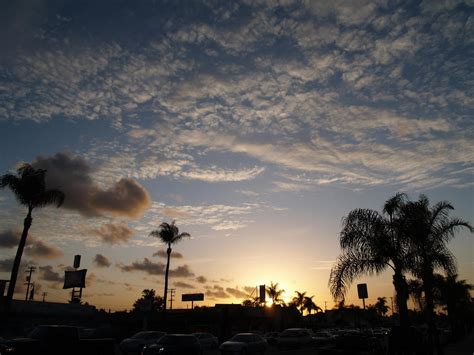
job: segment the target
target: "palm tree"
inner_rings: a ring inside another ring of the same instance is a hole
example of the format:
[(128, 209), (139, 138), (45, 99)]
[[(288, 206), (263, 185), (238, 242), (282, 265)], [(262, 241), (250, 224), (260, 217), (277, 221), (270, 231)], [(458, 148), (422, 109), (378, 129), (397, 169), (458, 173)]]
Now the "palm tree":
[(271, 282), (270, 286), (267, 286), (266, 289), (267, 294), (270, 298), (272, 300), (272, 304), (275, 305), (284, 304), (284, 302), (281, 298), (282, 294), (286, 291), (282, 289), (279, 289), (279, 284), (277, 283), (273, 284), (273, 282)]
[(434, 299), (433, 295), (434, 283), (434, 269), (442, 269), (449, 276), (456, 274), (456, 268), (455, 257), (447, 247), (447, 243), (455, 237), (457, 231), (461, 228), (467, 228), (470, 232), (474, 232), (472, 226), (467, 222), (458, 218), (450, 218), (448, 213), (455, 208), (448, 202), (442, 201), (431, 207), (429, 200), (425, 195), (420, 195), (419, 201), (409, 202), (403, 207), (404, 220), (403, 229), (404, 234), (409, 238), (410, 244), (410, 260), (413, 260), (412, 273), (422, 280), (425, 299), (425, 311), (428, 323), (432, 342), (435, 334), (434, 313)]
[(158, 230), (153, 230), (149, 235), (158, 238), (162, 242), (167, 245), (167, 261), (165, 274), (165, 278), (164, 295), (163, 299), (164, 301), (163, 312), (166, 312), (167, 304), (168, 280), (170, 261), (170, 257), (172, 250), (171, 245), (175, 244), (181, 240), (185, 237), (190, 237), (190, 234), (185, 232), (179, 234), (179, 228), (175, 225), (175, 221), (172, 221), (171, 224), (165, 222), (161, 223)]
[(417, 279), (412, 279), (414, 280), (408, 280), (407, 285), (408, 283), (408, 290), (409, 294), (413, 301), (414, 305), (418, 307), (420, 311), (423, 311), (424, 307), (423, 290), (423, 286), (421, 280)]
[(259, 307), (260, 303), (260, 297), (258, 296), (254, 296), (256, 297), (250, 297), (246, 299), (242, 302), (242, 305), (246, 307)]
[(296, 295), (297, 296), (293, 297), (292, 302), (296, 308), (300, 311), (301, 314), (303, 314), (304, 308), (303, 306), (306, 294), (306, 292), (303, 292), (295, 291)]
[(303, 309), (306, 310), (311, 316), (311, 314), (313, 310), (317, 312), (320, 311), (322, 311), (322, 309), (314, 303), (313, 298), (315, 296), (305, 296), (304, 298), (303, 305)]
[(340, 233), (340, 243), (342, 251), (331, 271), (329, 282), (330, 290), (335, 300), (342, 300), (351, 284), (358, 277), (365, 274), (378, 274), (389, 268), (393, 270), (393, 282), (396, 293), (396, 300), (400, 317), (400, 325), (405, 328), (408, 326), (408, 314), (407, 301), (408, 295), (407, 286), (404, 274), (408, 269), (407, 259), (408, 245), (404, 234), (399, 232), (403, 223), (401, 211), (406, 202), (406, 194), (399, 193), (385, 202), (382, 214), (370, 209), (354, 209), (343, 220), (343, 227)]
[(53, 189), (47, 190), (45, 181), (46, 170), (33, 168), (30, 164), (24, 163), (17, 170), (17, 175), (10, 174), (6, 174), (0, 177), (0, 188), (8, 187), (14, 194), (19, 203), (27, 207), (28, 211), (24, 221), (24, 225), (16, 255), (14, 260), (7, 295), (6, 306), (8, 310), (13, 298), (18, 272), (20, 265), (23, 252), (26, 242), (29, 230), (32, 223), (32, 213), (35, 208), (39, 208), (54, 204), (59, 208), (64, 201), (65, 197), (64, 193), (58, 190)]
[(388, 311), (389, 308), (386, 303), (387, 303), (386, 297), (379, 297), (378, 296), (377, 301), (374, 306), (375, 309), (380, 316), (385, 316), (385, 315)]

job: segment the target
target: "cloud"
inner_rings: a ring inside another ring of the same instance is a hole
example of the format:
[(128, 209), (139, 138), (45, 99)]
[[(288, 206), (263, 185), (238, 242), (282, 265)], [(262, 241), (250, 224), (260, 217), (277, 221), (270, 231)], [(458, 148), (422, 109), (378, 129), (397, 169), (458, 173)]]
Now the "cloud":
[(83, 158), (65, 153), (58, 153), (51, 157), (38, 156), (32, 164), (35, 168), (47, 169), (46, 180), (48, 188), (57, 188), (64, 192), (66, 196), (63, 207), (75, 210), (88, 217), (95, 217), (110, 214), (116, 216), (123, 216), (133, 218), (139, 218), (150, 205), (150, 199), (147, 191), (139, 184), (135, 180), (128, 178), (123, 178), (116, 182), (110, 187), (103, 189), (96, 184), (92, 178), (93, 169)]
[(111, 263), (107, 257), (101, 254), (96, 254), (93, 263), (98, 267), (108, 267), (112, 264)]
[(196, 279), (196, 281), (202, 284), (204, 284), (208, 281), (207, 280), (204, 276), (198, 276)]
[[(167, 258), (167, 252), (164, 250), (158, 250), (158, 251), (152, 254), (152, 256), (156, 256), (164, 258)], [(172, 250), (171, 257), (177, 259), (182, 259), (183, 257), (184, 256), (180, 253)]]
[(47, 265), (45, 266), (40, 266), (39, 269), (41, 273), (41, 279), (45, 281), (51, 282), (55, 282), (59, 283), (60, 282), (64, 282), (64, 276), (61, 276), (58, 272), (54, 271), (52, 266), (51, 265)]
[(19, 242), (20, 232), (11, 230), (7, 230), (0, 232), (0, 248), (12, 248), (17, 247)]
[[(46, 243), (38, 239), (29, 233), (25, 247), (24, 252), (29, 256), (35, 258), (52, 259), (57, 258), (63, 255), (62, 251), (57, 248)], [(14, 248), (18, 247), (19, 241), (21, 236), (21, 232), (17, 230), (6, 230), (0, 233), (0, 248)]]
[(194, 289), (195, 287), (195, 286), (184, 282), (178, 281), (173, 283), (174, 287), (181, 288), (190, 289)]
[(233, 288), (227, 287), (225, 290), (227, 293), (236, 298), (246, 298), (250, 295), (246, 292), (241, 290), (237, 287)]
[[(165, 275), (165, 264), (160, 262), (154, 262), (149, 259), (145, 257), (142, 261), (137, 261), (133, 262), (129, 265), (118, 264), (117, 266), (124, 272), (128, 272), (141, 271), (146, 273), (150, 275)], [(188, 265), (183, 265), (178, 267), (175, 269), (169, 269), (169, 276), (180, 277), (190, 277), (195, 275), (190, 269)]]
[(0, 262), (0, 271), (3, 272), (11, 272), (12, 266), (13, 266), (14, 258), (9, 258), (11, 259), (1, 259)]
[(88, 229), (88, 232), (92, 234), (100, 237), (102, 241), (108, 244), (114, 245), (115, 244), (120, 244), (128, 242), (135, 232), (124, 223), (119, 223), (115, 224), (111, 223), (106, 223), (95, 229)]
[(230, 298), (229, 294), (226, 293), (223, 287), (216, 285), (215, 285), (211, 288), (212, 287), (207, 287), (207, 291), (206, 289), (205, 294), (208, 298), (212, 299), (215, 299)]
[(180, 176), (190, 179), (199, 180), (210, 182), (233, 182), (249, 180), (253, 179), (262, 173), (266, 169), (262, 167), (255, 167), (250, 169), (236, 170), (229, 170), (221, 169), (214, 167), (210, 169), (198, 169), (187, 171), (182, 172)]

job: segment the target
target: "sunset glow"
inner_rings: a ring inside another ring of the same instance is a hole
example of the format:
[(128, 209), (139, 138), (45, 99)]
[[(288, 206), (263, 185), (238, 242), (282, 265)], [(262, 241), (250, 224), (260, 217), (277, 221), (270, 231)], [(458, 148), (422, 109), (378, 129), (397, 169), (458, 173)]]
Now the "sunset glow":
[[(242, 303), (258, 286), (278, 282), (288, 304), (297, 291), (306, 292), (320, 308), (332, 308), (335, 303), (328, 288), (329, 272), (340, 252), (341, 219), (355, 208), (369, 208), (381, 211), (385, 201), (398, 192), (406, 192), (412, 200), (425, 193), (433, 203), (447, 199), (455, 208), (453, 215), (474, 223), (474, 88), (474, 26), (472, 1), (421, 1), (398, 5), (384, 1), (261, 1), (123, 2), (120, 6), (108, 1), (15, 3), (0, 6), (0, 118), (0, 174), (14, 172), (20, 161), (47, 170), (46, 183), (65, 192), (64, 206), (35, 209), (15, 295), (16, 299), (25, 299), (24, 269), (35, 264), (36, 298), (66, 303), (71, 295), (62, 288), (64, 271), (71, 268), (75, 254), (82, 255), (81, 267), (89, 270), (83, 300), (102, 309), (129, 310), (144, 288), (163, 294), (167, 247), (149, 234), (163, 222), (175, 221), (180, 231), (192, 235), (172, 246), (169, 287), (175, 289), (173, 308), (191, 307), (180, 299), (186, 293), (205, 293), (205, 300), (194, 304)], [(8, 279), (27, 211), (8, 189), (0, 189), (0, 279)], [(448, 245), (457, 260), (459, 278), (474, 284), (474, 238), (462, 229)], [(379, 297), (394, 297), (391, 271), (358, 279), (368, 284), (370, 305)], [(360, 305), (355, 283), (348, 293), (346, 303)]]

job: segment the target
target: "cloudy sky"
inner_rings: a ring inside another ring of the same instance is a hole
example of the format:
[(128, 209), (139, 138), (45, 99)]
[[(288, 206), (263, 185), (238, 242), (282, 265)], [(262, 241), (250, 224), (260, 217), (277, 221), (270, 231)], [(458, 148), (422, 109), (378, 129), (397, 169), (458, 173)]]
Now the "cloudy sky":
[[(74, 254), (82, 254), (82, 267), (89, 269), (85, 300), (103, 308), (128, 309), (144, 288), (163, 289), (164, 247), (148, 234), (163, 221), (176, 220), (180, 229), (193, 235), (175, 247), (170, 282), (178, 293), (205, 292), (207, 304), (238, 302), (257, 285), (279, 282), (288, 301), (296, 290), (309, 292), (319, 306), (333, 307), (327, 284), (330, 269), (339, 252), (338, 239), (342, 217), (356, 207), (380, 209), (385, 200), (401, 190), (414, 199), (423, 192), (433, 201), (450, 200), (456, 208), (455, 214), (473, 223), (474, 3), (470, 0), (390, 2), (382, 0), (333, 1), (60, 1), (11, 1), (0, 4), (0, 172), (12, 171), (18, 162), (29, 162), (48, 171), (48, 185), (60, 187), (67, 194), (64, 207), (36, 210), (23, 264), (39, 266), (33, 278), (51, 301), (66, 301), (70, 295), (61, 289), (64, 270), (71, 266)], [(8, 190), (0, 191), (0, 278), (7, 279), (25, 212)], [(473, 237), (462, 231), (450, 245), (457, 258), (461, 278), (474, 282)], [(369, 303), (380, 296), (393, 297), (390, 274), (360, 279), (369, 285)], [(354, 287), (348, 295), (348, 302), (358, 303)]]

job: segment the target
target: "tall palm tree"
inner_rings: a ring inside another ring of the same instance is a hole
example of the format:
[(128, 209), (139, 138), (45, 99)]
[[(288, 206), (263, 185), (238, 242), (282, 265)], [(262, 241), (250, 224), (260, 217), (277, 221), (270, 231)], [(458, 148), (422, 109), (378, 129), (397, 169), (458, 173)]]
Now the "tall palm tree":
[(423, 311), (424, 307), (423, 290), (423, 286), (421, 280), (417, 279), (411, 279), (413, 280), (408, 280), (407, 285), (408, 283), (408, 288), (409, 294), (415, 306), (419, 308), (420, 311)]
[(322, 311), (322, 309), (314, 303), (313, 298), (315, 296), (305, 296), (304, 298), (303, 305), (303, 309), (306, 310), (311, 316), (311, 314), (313, 310), (317, 312), (320, 311)]
[(270, 286), (267, 286), (266, 289), (267, 294), (270, 298), (272, 301), (272, 305), (277, 305), (284, 304), (284, 302), (282, 298), (281, 297), (285, 290), (281, 289), (279, 289), (279, 284), (277, 283), (274, 284), (271, 280), (271, 282)]
[(158, 230), (153, 230), (149, 235), (159, 239), (159, 240), (167, 245), (167, 261), (165, 273), (165, 279), (164, 294), (163, 299), (164, 301), (163, 312), (166, 312), (167, 305), (168, 280), (170, 261), (170, 257), (172, 250), (171, 245), (175, 244), (181, 240), (185, 237), (190, 237), (190, 234), (185, 232), (179, 234), (179, 228), (175, 225), (175, 221), (172, 221), (171, 224), (165, 222), (161, 223)]
[(24, 220), (24, 225), (14, 261), (11, 274), (7, 295), (7, 302), (6, 306), (8, 310), (12, 301), (19, 269), (23, 252), (26, 242), (29, 230), (32, 223), (32, 213), (35, 208), (39, 208), (54, 204), (59, 208), (64, 201), (65, 197), (64, 193), (58, 190), (46, 188), (45, 180), (46, 170), (33, 168), (30, 164), (24, 163), (17, 170), (17, 175), (10, 174), (6, 174), (0, 177), (0, 188), (8, 187), (14, 194), (19, 203), (27, 207), (27, 214)]
[(403, 207), (404, 222), (403, 227), (403, 232), (409, 237), (410, 243), (410, 259), (413, 260), (412, 273), (423, 281), (423, 289), (425, 297), (425, 311), (431, 335), (435, 336), (434, 311), (434, 299), (433, 295), (434, 283), (434, 273), (435, 269), (441, 269), (449, 276), (456, 274), (456, 265), (454, 256), (447, 246), (448, 242), (455, 237), (456, 233), (462, 228), (467, 228), (472, 234), (473, 228), (469, 223), (459, 218), (452, 218), (448, 215), (454, 208), (448, 201), (441, 201), (431, 207), (428, 198), (424, 195), (420, 195), (419, 201), (409, 202)]
[(305, 307), (303, 307), (306, 294), (306, 292), (303, 292), (295, 291), (296, 295), (297, 296), (293, 297), (292, 302), (296, 308), (300, 311), (301, 314), (303, 314), (304, 308)]
[(409, 265), (407, 264), (408, 244), (400, 230), (403, 223), (401, 211), (406, 202), (406, 194), (399, 193), (385, 202), (382, 213), (369, 209), (354, 209), (343, 220), (343, 227), (340, 233), (340, 243), (342, 251), (331, 271), (329, 282), (330, 290), (335, 300), (343, 299), (352, 282), (358, 277), (367, 274), (378, 274), (389, 268), (393, 270), (393, 282), (396, 293), (396, 300), (399, 312), (401, 326), (405, 328), (408, 326), (408, 314), (407, 301), (408, 295), (407, 286), (404, 274), (408, 269)]

